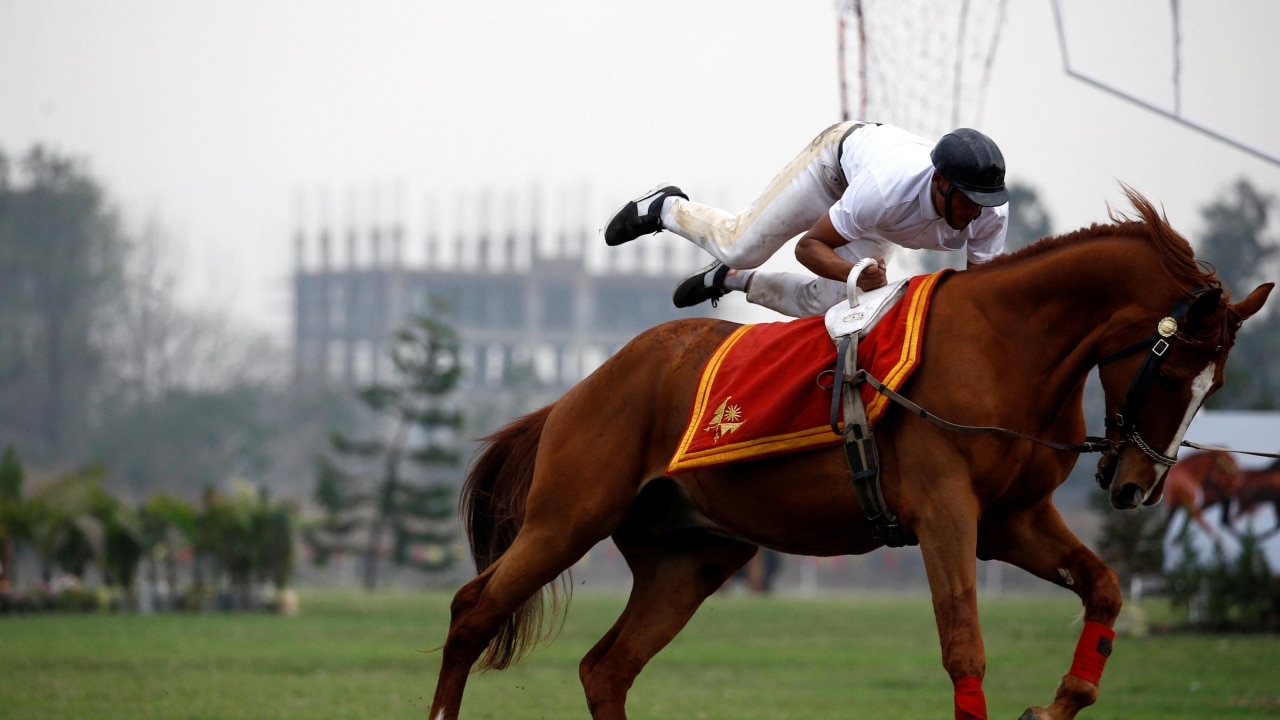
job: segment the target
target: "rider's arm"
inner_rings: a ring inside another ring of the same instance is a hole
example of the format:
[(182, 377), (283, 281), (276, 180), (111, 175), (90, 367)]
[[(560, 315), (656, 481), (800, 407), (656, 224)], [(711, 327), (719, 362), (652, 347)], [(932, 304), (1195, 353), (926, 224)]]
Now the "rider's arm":
[[(811, 271), (822, 277), (845, 283), (854, 264), (835, 253), (835, 249), (846, 245), (849, 241), (842, 237), (835, 229), (828, 214), (824, 213), (812, 227), (797, 243), (795, 253), (797, 260)], [(878, 258), (878, 265), (865, 269), (858, 281), (858, 287), (865, 291), (884, 286), (887, 282), (884, 259)]]

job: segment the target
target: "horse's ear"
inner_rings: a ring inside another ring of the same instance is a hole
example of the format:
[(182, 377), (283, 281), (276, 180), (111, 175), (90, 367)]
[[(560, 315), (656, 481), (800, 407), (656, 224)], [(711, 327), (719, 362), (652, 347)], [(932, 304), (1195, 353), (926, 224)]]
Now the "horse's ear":
[(1259, 286), (1243, 300), (1230, 306), (1230, 311), (1236, 322), (1237, 326), (1260, 310), (1274, 287), (1274, 283), (1266, 283)]
[(1187, 320), (1194, 326), (1217, 311), (1221, 302), (1223, 291), (1222, 287), (1211, 287), (1196, 296), (1187, 312)]

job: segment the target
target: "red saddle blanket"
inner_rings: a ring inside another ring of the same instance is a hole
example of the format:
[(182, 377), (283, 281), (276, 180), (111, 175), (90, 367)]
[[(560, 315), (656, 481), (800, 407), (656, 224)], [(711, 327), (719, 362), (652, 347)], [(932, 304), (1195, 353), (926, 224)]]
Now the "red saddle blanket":
[[(831, 380), (819, 377), (834, 368), (836, 349), (826, 330), (823, 315), (793, 321), (744, 325), (724, 340), (703, 369), (685, 433), (667, 468), (668, 476), (695, 469), (836, 445), (844, 440), (830, 426)], [(919, 362), (925, 320), (934, 287), (944, 272), (912, 278), (902, 300), (887, 312), (858, 346), (858, 364), (893, 390), (899, 390)], [(887, 409), (888, 399), (863, 383), (860, 391), (872, 427)]]

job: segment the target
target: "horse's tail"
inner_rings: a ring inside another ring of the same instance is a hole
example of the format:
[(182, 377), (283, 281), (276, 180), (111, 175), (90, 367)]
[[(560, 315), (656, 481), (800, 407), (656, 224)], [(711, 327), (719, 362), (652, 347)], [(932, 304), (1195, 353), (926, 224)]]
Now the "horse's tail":
[[(511, 546), (523, 523), (526, 499), (534, 476), (534, 461), (547, 417), (554, 405), (549, 405), (514, 421), (481, 440), (482, 444), (461, 489), (459, 505), (461, 517), (478, 573), (482, 573), (497, 561)], [(538, 643), (554, 634), (563, 619), (571, 583), (552, 582), (527, 599), (503, 625), (473, 669), (503, 669), (527, 655)], [(547, 617), (558, 618), (557, 622), (547, 623)]]

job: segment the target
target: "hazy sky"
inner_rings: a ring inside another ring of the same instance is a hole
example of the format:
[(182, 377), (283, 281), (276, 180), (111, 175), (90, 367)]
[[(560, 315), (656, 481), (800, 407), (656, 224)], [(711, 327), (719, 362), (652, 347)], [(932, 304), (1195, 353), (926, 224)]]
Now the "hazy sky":
[[(675, 181), (696, 197), (735, 207), (743, 205), (821, 129), (839, 118), (834, 0), (518, 0), (318, 2), (314, 0), (0, 0), (0, 147), (13, 156), (38, 141), (87, 160), (132, 222), (159, 221), (173, 240), (187, 296), (227, 308), (241, 318), (283, 335), (290, 321), (289, 277), (294, 229), (361, 218), (402, 216), (414, 244), (433, 202), (451, 212), (462, 195), (480, 190), (523, 193), (537, 184), (550, 194), (571, 193), (556, 206), (599, 227), (616, 204), (660, 181)], [(1002, 145), (1012, 179), (1036, 187), (1061, 232), (1106, 219), (1107, 203), (1120, 204), (1119, 181), (1129, 183), (1165, 208), (1173, 224), (1193, 239), (1200, 226), (1200, 208), (1241, 176), (1267, 192), (1280, 192), (1280, 168), (1066, 75), (1050, 0), (1011, 0), (980, 118), (968, 118)], [(1181, 3), (1181, 109), (1194, 120), (1280, 155), (1274, 127), (1280, 104), (1280, 54), (1271, 49), (1280, 3), (1190, 0)], [(1170, 1), (1062, 0), (1074, 68), (1173, 108)]]

